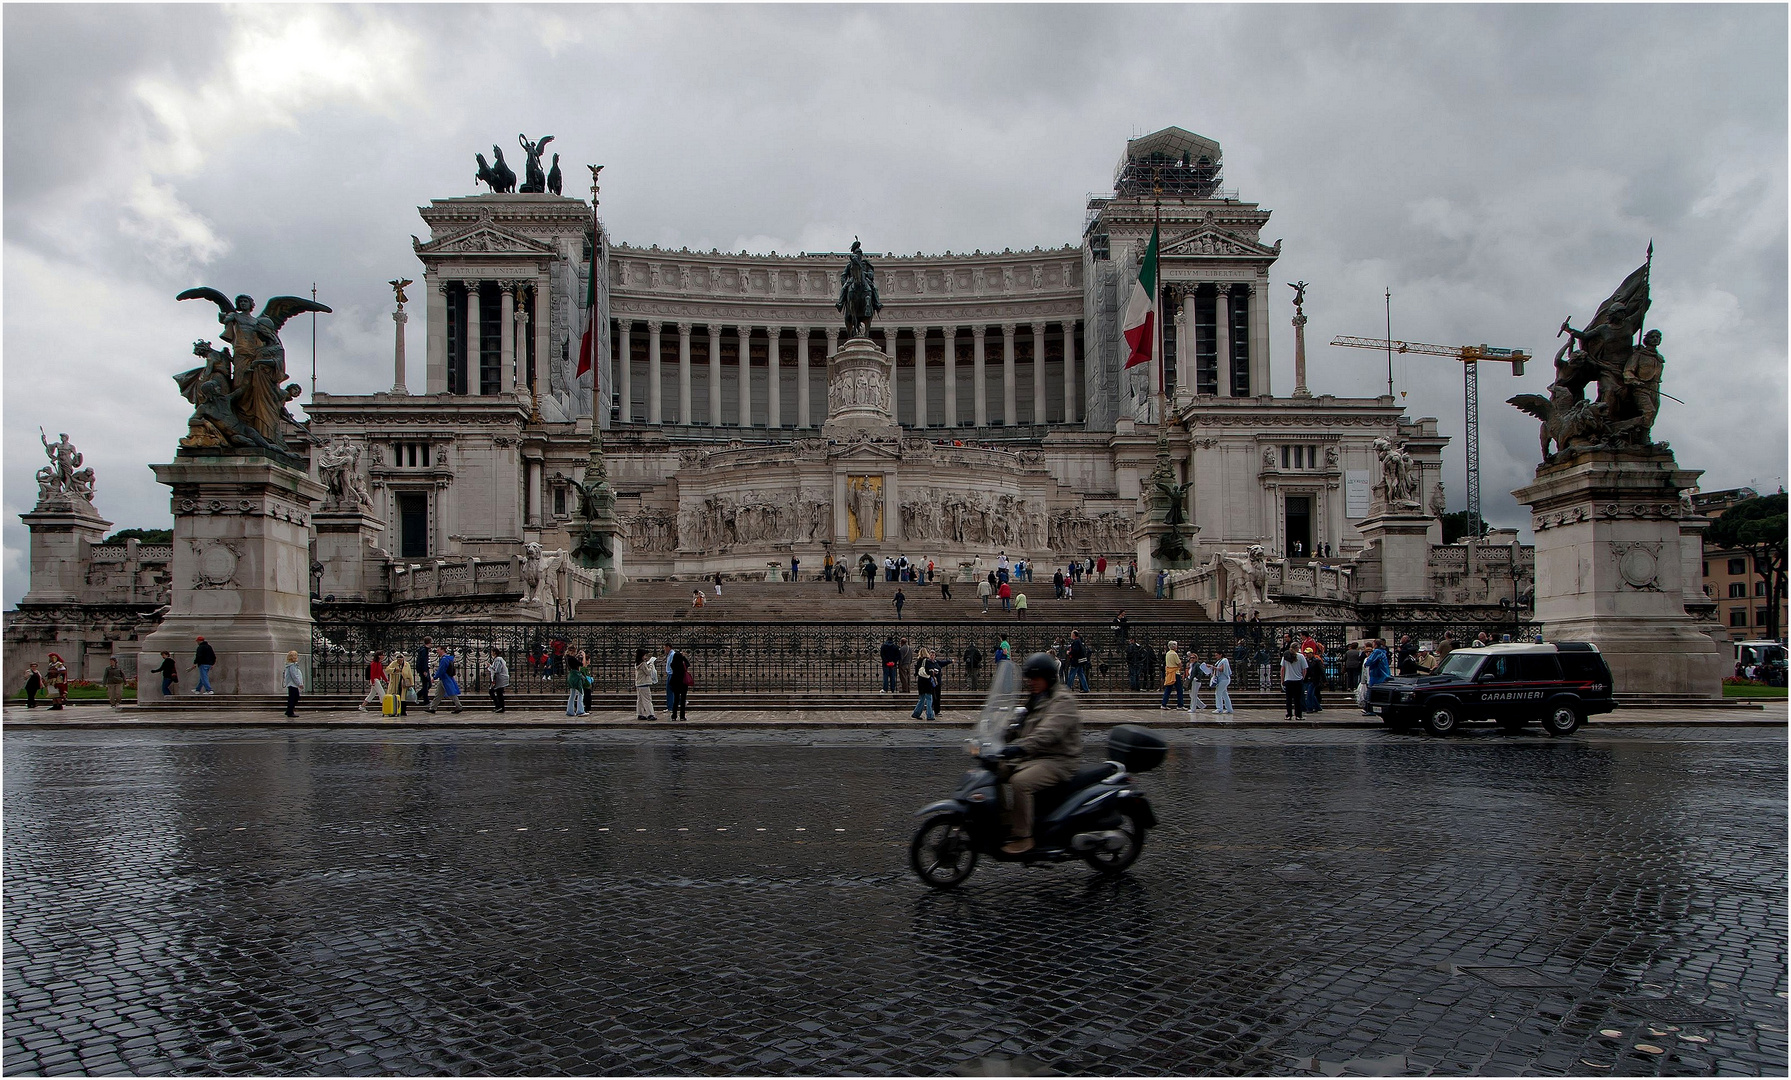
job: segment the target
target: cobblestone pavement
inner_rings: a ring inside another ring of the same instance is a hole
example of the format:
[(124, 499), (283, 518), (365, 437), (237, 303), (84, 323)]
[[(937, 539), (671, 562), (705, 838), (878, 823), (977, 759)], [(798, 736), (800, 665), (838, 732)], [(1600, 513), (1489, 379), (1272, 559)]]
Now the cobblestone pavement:
[(947, 793), (966, 763), (952, 731), (267, 730), (9, 730), (4, 740), (4, 1070), (14, 1074), (1236, 1074), (1783, 1074), (1786, 1069), (1786, 734), (1767, 727), (1594, 727), (1566, 740), (1480, 731), (1446, 741), (1370, 730), (1189, 729), (1174, 732), (1171, 760), (1142, 779), (1162, 820), (1131, 873), (1107, 882), (1077, 864), (1030, 870), (986, 863), (955, 893), (927, 891), (904, 868), (913, 809)]

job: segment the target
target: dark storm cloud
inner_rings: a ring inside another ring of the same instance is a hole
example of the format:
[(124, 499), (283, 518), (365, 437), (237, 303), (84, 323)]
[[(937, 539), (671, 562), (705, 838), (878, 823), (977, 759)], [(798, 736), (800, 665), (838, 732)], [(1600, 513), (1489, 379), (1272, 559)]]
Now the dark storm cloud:
[[(261, 297), (311, 288), (337, 311), (318, 320), (320, 385), (344, 393), (390, 384), (389, 277), (415, 274), (416, 205), (474, 191), (472, 152), (553, 132), (570, 194), (585, 194), (584, 162), (604, 162), (604, 220), (620, 241), (709, 249), (841, 250), (855, 233), (873, 250), (941, 252), (1076, 243), (1086, 194), (1107, 189), (1125, 138), (1174, 123), (1222, 142), (1229, 188), (1275, 212), (1265, 238), (1286, 238), (1272, 301), (1276, 389), (1291, 388), (1291, 312), (1279, 281), (1309, 279), (1311, 382), (1317, 393), (1384, 392), (1385, 358), (1324, 345), (1336, 334), (1379, 335), (1390, 285), (1396, 337), (1525, 347), (1542, 358), (1521, 381), (1489, 371), (1482, 379), (1483, 470), (1488, 517), (1508, 525), (1527, 519), (1510, 495), (1536, 461), (1535, 426), (1502, 399), (1544, 386), (1561, 317), (1583, 321), (1656, 240), (1655, 324), (1666, 333), (1668, 401), (1656, 429), (1711, 486), (1777, 481), (1786, 460), (1786, 15), (1784, 7), (817, 6), (248, 8), (12, 6), (5, 9), (6, 602), (18, 599), (39, 425), (69, 432), (97, 467), (100, 510), (121, 526), (166, 524), (167, 496), (144, 466), (171, 453), (187, 411), (169, 383), (193, 339), (217, 330), (204, 305), (172, 303), (173, 292), (200, 282)], [(1394, 365), (1407, 408), (1461, 434), (1460, 367), (1414, 356)], [(310, 325), (296, 321), (286, 333), (293, 377), (309, 385)], [(1447, 452), (1450, 502), (1462, 500), (1460, 443)], [(422, 353), (422, 319), (412, 319), (409, 352)]]

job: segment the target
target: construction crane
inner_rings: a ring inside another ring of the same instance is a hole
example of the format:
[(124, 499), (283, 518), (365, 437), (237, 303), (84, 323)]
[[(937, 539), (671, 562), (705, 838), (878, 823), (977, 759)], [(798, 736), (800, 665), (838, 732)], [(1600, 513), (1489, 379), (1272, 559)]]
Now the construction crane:
[(1478, 421), (1477, 367), (1480, 362), (1510, 363), (1513, 375), (1521, 376), (1525, 362), (1532, 358), (1521, 350), (1492, 347), (1484, 344), (1455, 347), (1387, 339), (1340, 336), (1332, 341), (1331, 345), (1388, 351), (1390, 359), (1392, 353), (1414, 353), (1455, 358), (1463, 364), (1464, 376), (1467, 508), (1470, 529), (1477, 539), (1484, 531), (1481, 515)]

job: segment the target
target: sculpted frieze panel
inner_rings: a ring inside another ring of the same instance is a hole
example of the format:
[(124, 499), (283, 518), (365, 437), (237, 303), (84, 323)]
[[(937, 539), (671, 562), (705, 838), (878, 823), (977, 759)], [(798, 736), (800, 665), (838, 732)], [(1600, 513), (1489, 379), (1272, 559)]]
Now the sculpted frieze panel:
[(901, 509), (904, 539), (1001, 548), (1036, 549), (1045, 545), (1047, 521), (1043, 501), (1014, 495), (931, 487), (903, 488)]
[(817, 542), (829, 535), (831, 523), (831, 496), (821, 491), (763, 491), (754, 489), (689, 498), (679, 508), (676, 521), (677, 550), (696, 552), (726, 550), (739, 545)]
[(1124, 550), (1129, 546), (1134, 524), (1134, 516), (1121, 510), (1091, 515), (1079, 507), (1054, 512), (1050, 519), (1049, 546), (1053, 551), (1086, 553), (1115, 552)]

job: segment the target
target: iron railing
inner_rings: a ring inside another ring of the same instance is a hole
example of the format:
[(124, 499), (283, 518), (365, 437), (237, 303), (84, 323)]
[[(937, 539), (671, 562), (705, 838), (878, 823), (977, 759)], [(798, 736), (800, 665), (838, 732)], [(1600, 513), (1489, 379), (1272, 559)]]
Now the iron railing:
[[(1261, 642), (1228, 623), (1135, 619), (1123, 640), (1106, 620), (1068, 621), (1018, 619), (996, 623), (952, 621), (826, 622), (745, 622), (697, 625), (667, 621), (620, 623), (377, 623), (319, 620), (313, 639), (312, 686), (317, 693), (343, 693), (364, 691), (366, 662), (372, 651), (415, 657), (425, 640), (454, 649), (466, 693), (482, 692), (489, 649), (496, 647), (506, 659), (514, 694), (557, 692), (564, 688), (564, 665), (554, 662), (555, 643), (583, 652), (596, 693), (632, 691), (634, 656), (639, 647), (660, 655), (668, 644), (689, 655), (699, 689), (763, 693), (860, 692), (880, 686), (881, 645), (889, 635), (953, 660), (947, 674), (951, 686), (976, 689), (992, 665), (997, 643), (1007, 641), (1016, 660), (1069, 640), (1072, 631), (1081, 631), (1091, 650), (1091, 684), (1097, 690), (1129, 689), (1135, 664), (1144, 686), (1160, 685), (1164, 646), (1174, 639), (1182, 656), (1207, 658), (1219, 650), (1232, 659), (1238, 689), (1258, 689), (1258, 648), (1273, 650), (1281, 635), (1309, 633), (1326, 647), (1328, 682), (1340, 685), (1342, 657), (1349, 641), (1362, 637), (1360, 625), (1337, 622), (1263, 625)], [(1436, 640), (1443, 625), (1382, 626), (1389, 640), (1410, 632), (1415, 642)], [(1483, 628), (1497, 637), (1513, 631), (1513, 624), (1449, 624), (1464, 644)], [(972, 645), (982, 654), (981, 670), (973, 672), (966, 659)]]

